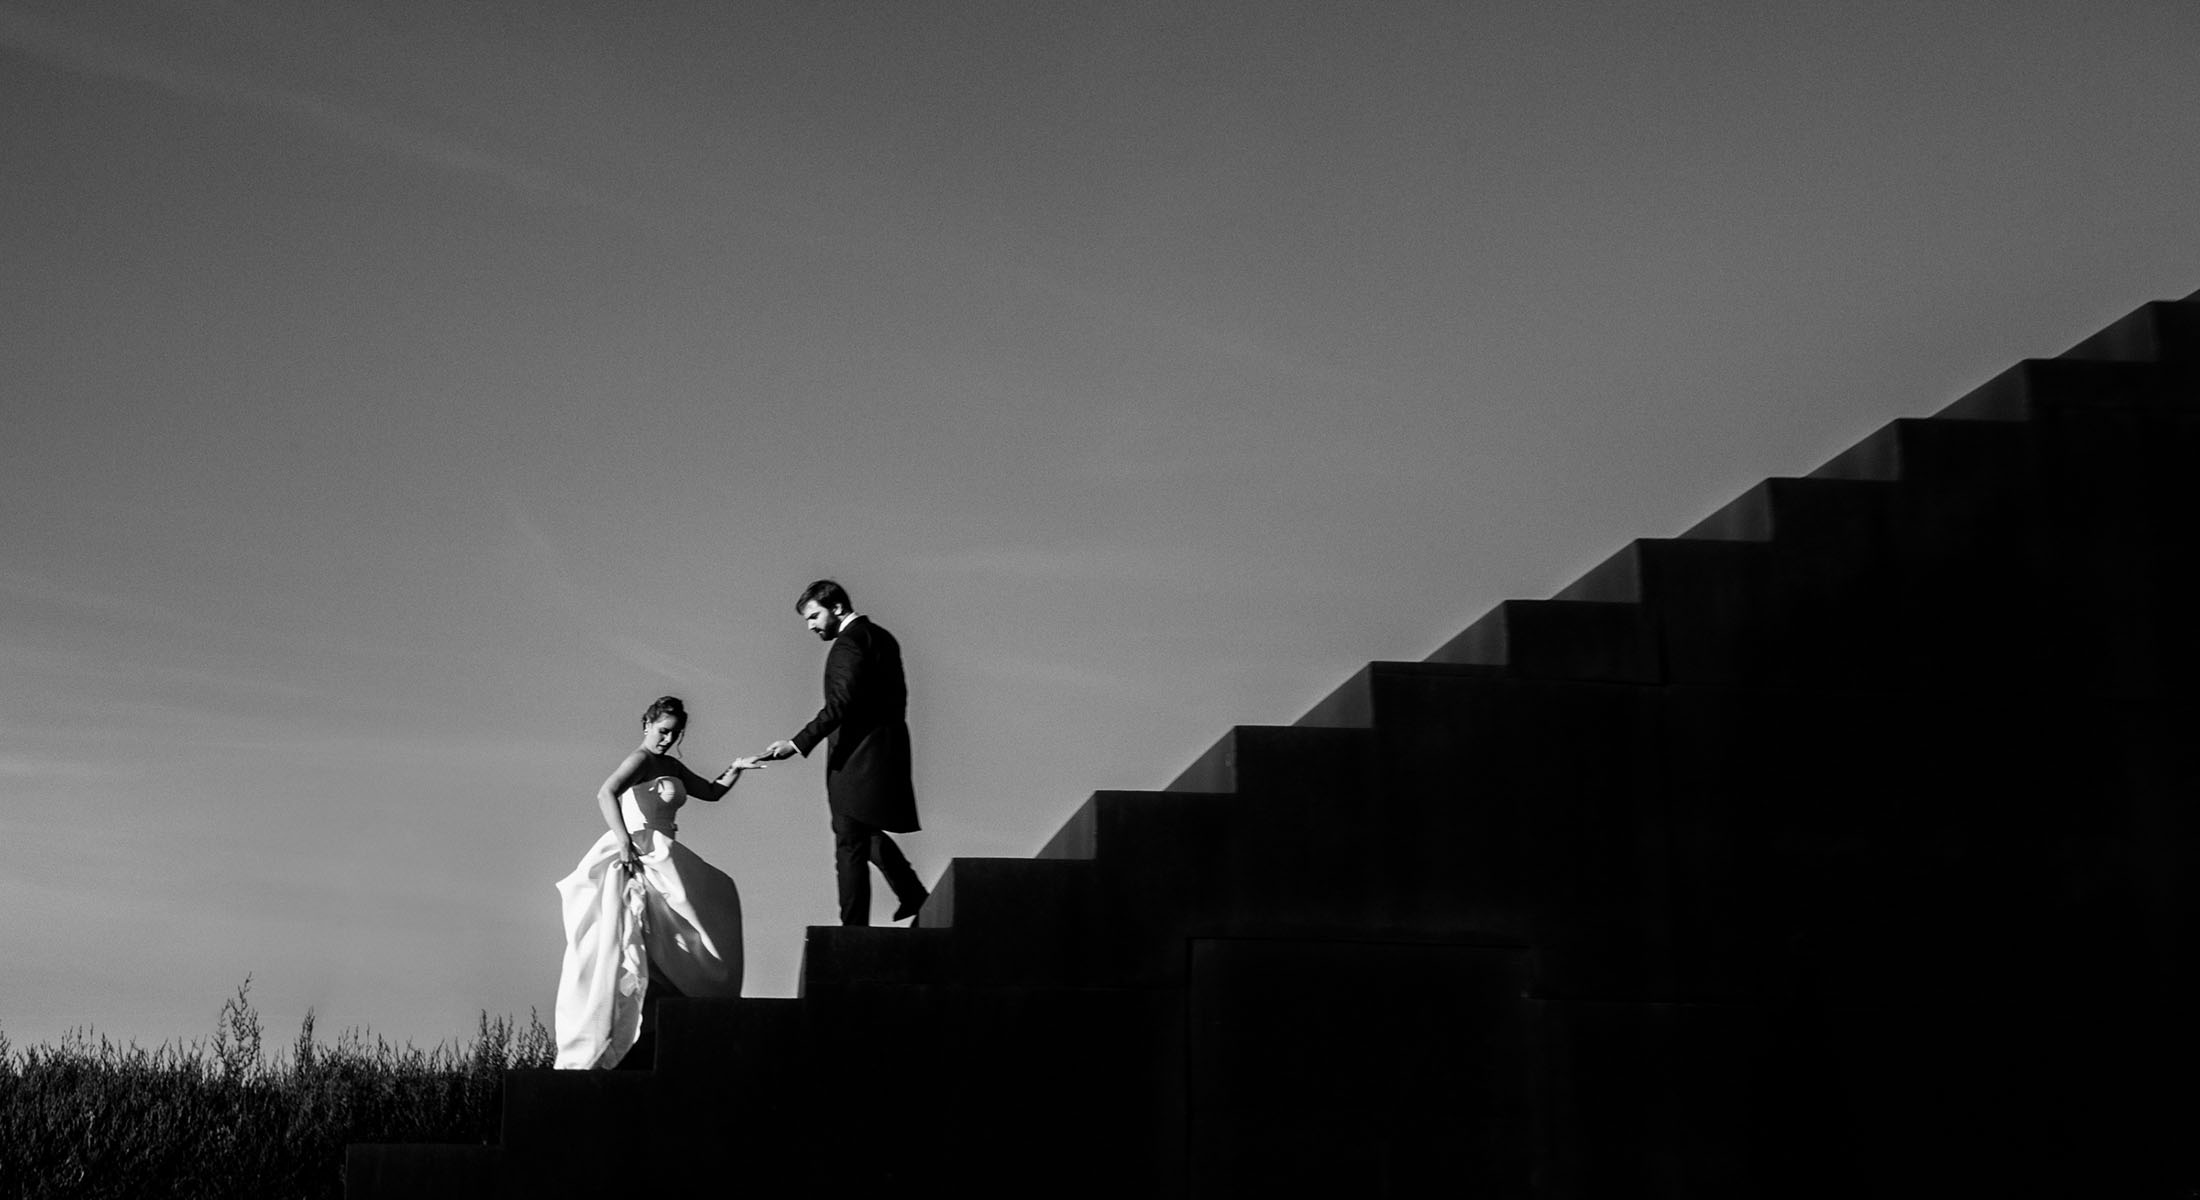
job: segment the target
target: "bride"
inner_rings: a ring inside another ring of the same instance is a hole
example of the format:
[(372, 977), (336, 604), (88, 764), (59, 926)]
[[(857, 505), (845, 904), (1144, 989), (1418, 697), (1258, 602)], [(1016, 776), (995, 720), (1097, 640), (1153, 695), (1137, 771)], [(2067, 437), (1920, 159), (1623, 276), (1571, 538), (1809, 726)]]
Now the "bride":
[(744, 771), (761, 766), (754, 758), (738, 759), (714, 780), (697, 776), (670, 753), (683, 736), (687, 717), (681, 699), (666, 695), (644, 713), (642, 742), (599, 787), (596, 800), (609, 828), (557, 887), (561, 895), (566, 941), (555, 1011), (558, 1068), (614, 1067), (639, 1037), (644, 997), (652, 986), (672, 995), (737, 997), (742, 989), (743, 955), (740, 899), (734, 880), (676, 841), (675, 814), (690, 796), (714, 802), (729, 792)]

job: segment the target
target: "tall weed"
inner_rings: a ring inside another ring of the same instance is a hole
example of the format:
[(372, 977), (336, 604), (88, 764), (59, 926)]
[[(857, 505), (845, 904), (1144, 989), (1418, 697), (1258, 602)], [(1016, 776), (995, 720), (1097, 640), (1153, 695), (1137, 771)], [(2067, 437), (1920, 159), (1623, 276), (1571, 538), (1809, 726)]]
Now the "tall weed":
[(556, 1040), (532, 1012), (525, 1028), (483, 1012), (472, 1042), (447, 1041), (427, 1050), (394, 1044), (359, 1029), (344, 1030), (331, 1045), (316, 1041), (311, 1010), (292, 1044), (269, 1054), (247, 979), (223, 1005), (212, 1041), (171, 1042), (149, 1049), (79, 1029), (52, 1046), (16, 1047), (0, 1032), (0, 1200), (166, 1196), (180, 1200), (221, 1197), (340, 1198), (343, 1149), (350, 1142), (486, 1142), (495, 1138), (501, 1114), (501, 1075), (506, 1068), (551, 1066)]

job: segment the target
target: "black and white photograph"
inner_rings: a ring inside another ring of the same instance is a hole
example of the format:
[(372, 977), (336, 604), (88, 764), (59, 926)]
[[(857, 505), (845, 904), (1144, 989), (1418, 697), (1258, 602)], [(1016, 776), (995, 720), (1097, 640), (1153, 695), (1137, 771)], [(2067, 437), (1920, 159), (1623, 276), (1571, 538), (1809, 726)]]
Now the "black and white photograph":
[(2200, 5), (2188, 0), (1873, 0), (1807, 5), (1638, 0), (0, 0), (0, 1200), (675, 1196), (1847, 1200), (1863, 1197), (2200, 1198)]

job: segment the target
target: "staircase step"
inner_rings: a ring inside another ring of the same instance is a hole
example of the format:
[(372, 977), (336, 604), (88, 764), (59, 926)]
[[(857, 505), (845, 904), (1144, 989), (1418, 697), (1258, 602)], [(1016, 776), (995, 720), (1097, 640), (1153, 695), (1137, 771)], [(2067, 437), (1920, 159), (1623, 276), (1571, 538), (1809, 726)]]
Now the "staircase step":
[(1636, 539), (1558, 593), (1558, 600), (1636, 605), (1641, 609), (1647, 647), (1639, 653), (1657, 665), (1656, 683), (1726, 680), (1757, 673), (1765, 667), (1764, 645), (1736, 646), (1735, 631), (1751, 627), (1768, 597), (1766, 585), (1777, 564), (1770, 543), (1693, 539)]
[(799, 1000), (782, 998), (667, 998), (659, 1003), (655, 1071), (659, 1078), (673, 1081), (713, 1077), (739, 1080), (767, 1074), (783, 1064), (785, 1048), (800, 1043), (802, 1017)]
[(2200, 360), (2200, 303), (2190, 298), (2182, 302), (2160, 301), (2147, 303), (2066, 351), (2061, 358), (2132, 362), (2188, 362)]
[(1235, 726), (1164, 789), (1169, 792), (1232, 793), (1272, 800), (1326, 795), (1344, 804), (1369, 777), (1371, 737), (1362, 729), (1288, 726)]
[(1246, 809), (1234, 793), (1165, 792), (1116, 790), (1095, 792), (1082, 804), (1037, 853), (1039, 859), (1087, 860), (1104, 857), (1112, 864), (1158, 841), (1174, 843), (1220, 835), (1233, 815)]
[[(1098, 793), (1049, 845), (1051, 856), (1034, 859), (959, 858), (950, 862), (920, 920), (926, 934), (951, 935), (933, 947), (902, 948), (887, 931), (874, 935), (814, 931), (805, 985), (955, 981), (992, 986), (1036, 985), (1147, 987), (1181, 984), (1185, 939), (1195, 936), (1298, 936), (1341, 933), (1371, 919), (1368, 897), (1378, 891), (1388, 859), (1368, 838), (1372, 825), (1363, 817), (1341, 817), (1332, 798), (1316, 795), (1248, 801), (1235, 793)], [(1491, 674), (1416, 664), (1386, 664), (1392, 674), (1440, 687), (1453, 681), (1492, 680)], [(1371, 783), (1357, 802), (1373, 807), (1383, 800)]]
[(855, 926), (810, 926), (807, 931), (799, 976), (798, 994), (806, 996), (812, 987), (843, 986), (856, 983), (907, 983), (938, 979), (947, 971), (952, 933), (944, 929)]
[(1897, 418), (1811, 472), (1809, 478), (1929, 483), (1945, 487), (1964, 487), (2028, 472), (2032, 463), (2032, 437), (2021, 424), (1910, 418)]
[(1723, 591), (1722, 584), (1762, 565), (1770, 558), (1766, 547), (1761, 543), (1695, 539), (1654, 538), (1633, 540), (1555, 595), (1557, 600), (1617, 604), (1676, 603), (1682, 593), (1690, 599)]
[[(2188, 429), (2178, 422), (2132, 427), (2118, 419), (2093, 416), (2051, 431), (2028, 423), (1929, 419), (1895, 421), (1805, 479), (1764, 481), (1678, 538), (1633, 541), (1558, 594), (1564, 600), (1641, 604), (1665, 683), (1868, 689), (1895, 675), (1950, 684), (2024, 681), (2040, 651), (2028, 647), (2049, 628), (2089, 639), (2115, 630), (2098, 596), (2124, 588), (2117, 576), (2164, 570), (2129, 532), (2141, 526), (2176, 527), (2179, 512), (2200, 516), (2200, 492), (2175, 493), (2156, 484), (2188, 447), (2200, 447), (2200, 413)], [(2081, 685), (2151, 695), (2167, 678), (2135, 651)], [(2076, 683), (2092, 651), (2049, 647), (2068, 662), (2057, 667)]]
[[(1361, 941), (1263, 939), (1201, 939), (1191, 946), (1191, 978), (1185, 994), (1189, 1152), (1192, 1194), (1243, 1196), (1527, 1196), (1537, 1193), (1535, 1006), (1524, 998), (1529, 970), (1523, 947)], [(1316, 1090), (1349, 1100), (1332, 1106), (1309, 1094)]]
[(1781, 477), (1772, 477), (1758, 483), (1681, 534), (1682, 539), (1779, 543), (1782, 551), (1835, 549), (1853, 556), (1867, 554), (1892, 523), (1899, 498), (1897, 484), (1884, 481)]
[(1512, 677), (1512, 672), (1493, 664), (1430, 662), (1384, 662), (1368, 663), (1292, 724), (1296, 728), (1370, 729), (1378, 722), (1372, 678), (1376, 672), (1420, 674), (1434, 679), (1498, 679)]
[[(505, 1071), (501, 1141), (504, 1152), (498, 1195), (523, 1196), (585, 1195), (618, 1189), (631, 1180), (633, 1160), (650, 1161), (672, 1151), (680, 1121), (708, 1120), (716, 1114), (684, 1112), (666, 1101), (659, 1079), (651, 1071), (526, 1069)], [(611, 1141), (620, 1145), (620, 1153), (580, 1153), (577, 1148), (601, 1148)]]
[(413, 1144), (352, 1144), (346, 1147), (343, 1179), (345, 1200), (487, 1200), (495, 1195), (505, 1152), (499, 1146), (417, 1143)]
[(912, 929), (811, 926), (806, 939), (800, 986), (803, 998), (851, 987), (883, 985), (912, 986), (951, 982), (979, 986), (1075, 986), (1097, 981), (1114, 981), (1130, 949), (1103, 950), (1094, 943), (1111, 938), (1127, 944), (1138, 941), (1128, 929), (1101, 919), (1095, 885), (1096, 862), (1089, 859), (961, 858), (951, 860), (934, 885), (932, 896)]
[(1429, 656), (1429, 664), (1501, 667), (1510, 676), (1545, 679), (1640, 683), (1656, 683), (1661, 675), (1655, 644), (1644, 610), (1639, 604), (1571, 599), (1509, 600), (1500, 603)]
[[(824, 1082), (852, 1081), (880, 1089), (879, 1115), (848, 1134), (844, 1092), (825, 1093), (819, 1141), (832, 1160), (828, 1194), (1090, 1197), (1181, 1195), (1168, 1181), (1182, 1176), (1183, 997), (1168, 991), (1063, 987), (862, 985), (820, 992), (811, 998), (811, 1073)], [(798, 1165), (813, 1174), (811, 1192), (819, 1169), (813, 1159)]]
[(1131, 938), (1131, 931), (1104, 921), (1097, 889), (1096, 860), (988, 858), (951, 859), (920, 919), (927, 929), (953, 930), (950, 952), (958, 979), (984, 985), (1035, 983), (1076, 984), (1106, 980), (1121, 952), (1102, 948), (1101, 942)]
[[(1381, 865), (1363, 839), (1326, 799), (1250, 799), (1229, 793), (1099, 793), (1049, 844), (1049, 853), (1092, 855), (1094, 902), (1083, 910), (1093, 927), (1076, 935), (1094, 964), (1087, 981), (1125, 986), (1172, 986), (1182, 980), (1184, 941), (1191, 936), (1336, 929), (1351, 920), (1369, 875)], [(1399, 672), (1430, 681), (1492, 677), (1485, 673), (1393, 663)]]
[(1935, 416), (1942, 419), (1998, 421), (2037, 421), (2068, 412), (2130, 411), (2175, 416), (2200, 410), (2193, 391), (2194, 372), (2179, 366), (2064, 358), (2024, 360), (1941, 409)]
[(501, 1144), (512, 1158), (571, 1150), (575, 1146), (600, 1143), (606, 1129), (622, 1126), (653, 1099), (653, 1072), (557, 1069), (512, 1069), (505, 1072)]
[(1091, 899), (1093, 864), (1090, 860), (989, 857), (958, 857), (949, 861), (918, 920), (924, 929), (956, 928), (967, 931), (987, 931), (1024, 926), (1034, 921), (1055, 923), (1069, 916)]

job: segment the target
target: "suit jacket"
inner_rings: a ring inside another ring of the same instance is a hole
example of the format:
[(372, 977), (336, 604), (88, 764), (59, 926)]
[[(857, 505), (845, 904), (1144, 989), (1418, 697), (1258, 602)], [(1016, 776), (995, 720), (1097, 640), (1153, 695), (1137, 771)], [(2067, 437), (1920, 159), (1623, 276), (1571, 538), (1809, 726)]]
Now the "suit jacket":
[(792, 739), (805, 758), (821, 740), (827, 743), (827, 798), (833, 814), (849, 816), (888, 831), (909, 832), (919, 829), (913, 788), (911, 744), (906, 719), (907, 691), (900, 646), (894, 637), (867, 617), (844, 628), (831, 644), (824, 670), (824, 705), (814, 719)]

